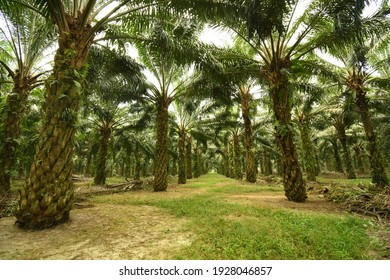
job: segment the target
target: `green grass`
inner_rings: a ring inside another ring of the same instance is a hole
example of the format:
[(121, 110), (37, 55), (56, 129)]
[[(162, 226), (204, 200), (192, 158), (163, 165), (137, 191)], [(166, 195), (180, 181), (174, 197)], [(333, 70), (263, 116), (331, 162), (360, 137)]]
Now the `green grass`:
[[(169, 193), (163, 194), (147, 192), (141, 194), (119, 194), (108, 196), (102, 196), (91, 198), (94, 203), (107, 203), (155, 206), (167, 210), (178, 218), (184, 218), (188, 220), (188, 230), (194, 232), (196, 236), (192, 243), (173, 258), (178, 259), (344, 259), (370, 259), (369, 250), (375, 250), (375, 245), (366, 233), (367, 229), (373, 227), (368, 221), (348, 214), (342, 215), (319, 214), (310, 212), (286, 210), (276, 210), (230, 202), (225, 202), (230, 193), (239, 193), (254, 192), (263, 187), (259, 186), (241, 185), (233, 186), (235, 180), (227, 179), (215, 174), (210, 174), (195, 180), (191, 180), (185, 188), (207, 188), (205, 194), (179, 197), (169, 196)], [(212, 186), (219, 183), (226, 183), (226, 186), (214, 187)]]
[(364, 178), (348, 179), (336, 178), (338, 179), (332, 178), (328, 178), (320, 177), (320, 176), (316, 178), (317, 181), (321, 183), (331, 183), (340, 185), (351, 186), (355, 186), (359, 184), (366, 186), (370, 186), (371, 182), (371, 178)]
[(252, 193), (271, 192), (282, 192), (283, 188), (282, 187), (274, 186), (262, 186), (254, 185), (256, 186), (246, 185), (226, 185), (228, 186), (219, 187), (215, 187), (210, 189), (209, 192), (220, 193), (230, 194), (245, 193)]
[(280, 186), (265, 186), (249, 184), (242, 184), (244, 182), (229, 178), (222, 177), (216, 173), (210, 173), (205, 176), (195, 179), (188, 180), (187, 184), (182, 186), (185, 188), (200, 188), (207, 189), (208, 192), (217, 193), (258, 193), (266, 191), (283, 191), (283, 188)]

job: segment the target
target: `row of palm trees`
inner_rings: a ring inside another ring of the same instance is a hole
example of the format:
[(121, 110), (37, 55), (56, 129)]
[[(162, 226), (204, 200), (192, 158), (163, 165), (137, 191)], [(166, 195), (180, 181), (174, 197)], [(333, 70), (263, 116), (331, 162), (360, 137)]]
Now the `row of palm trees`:
[[(187, 162), (187, 168), (179, 168), (179, 182), (183, 184), (191, 171), (190, 151), (192, 142), (188, 141), (189, 117), (183, 107), (188, 98), (228, 101), (226, 112), (235, 128), (230, 130), (234, 146), (223, 154), (235, 162), (235, 177), (240, 179), (242, 172), (239, 167), (239, 135), (236, 118), (232, 114), (232, 93), (236, 94), (244, 127), (245, 173), (247, 181), (256, 182), (256, 171), (253, 122), (256, 118), (251, 91), (253, 82), (268, 95), (267, 103), (272, 112), (273, 137), (279, 154), (280, 167), (286, 198), (298, 202), (305, 201), (307, 196), (295, 138), (293, 115), (300, 93), (322, 96), (337, 91), (349, 96), (353, 95), (369, 146), (372, 180), (380, 188), (389, 183), (381, 159), (368, 100), (371, 85), (382, 92), (388, 90), (388, 56), (389, 4), (384, 0), (375, 14), (363, 18), (364, 7), (371, 1), (309, 1), (261, 1), (257, 0), (235, 1), (190, 1), (126, 0), (117, 2), (92, 0), (79, 1), (13, 0), (0, 2), (1, 11), (6, 23), (2, 30), (3, 36), (9, 44), (1, 48), (1, 69), (11, 77), (14, 85), (3, 106), (5, 113), (2, 137), (0, 182), (2, 191), (9, 191), (10, 174), (27, 96), (33, 87), (45, 82), (40, 131), (26, 184), (19, 193), (18, 225), (25, 228), (45, 228), (68, 220), (74, 197), (72, 178), (74, 150), (80, 107), (94, 113), (97, 118), (101, 138), (95, 183), (105, 184), (105, 165), (108, 143), (115, 129), (122, 134), (140, 124), (155, 120), (154, 177), (154, 191), (163, 191), (167, 189), (169, 154), (168, 144), (170, 106), (175, 103), (178, 114), (178, 151), (180, 163)], [(112, 48), (125, 55), (127, 42), (137, 47), (142, 66), (130, 61), (126, 64), (110, 65), (103, 63), (100, 75), (98, 67), (89, 69), (87, 61), (93, 45), (100, 45), (101, 50)], [(314, 98), (296, 112), (300, 124), (305, 168), (310, 181), (318, 172), (310, 139), (310, 111), (318, 105)], [(214, 48), (198, 41), (203, 21), (234, 32), (235, 42), (233, 48)], [(49, 49), (55, 37), (57, 41), (51, 74), (47, 77), (45, 71), (35, 72), (34, 63), (40, 54)], [(145, 114), (133, 123), (115, 120), (116, 114), (125, 115), (124, 102), (136, 107), (143, 103)], [(345, 118), (334, 125), (348, 163), (348, 150), (345, 146)], [(344, 65), (338, 69), (318, 57), (318, 50), (339, 58)], [(224, 128), (218, 126), (218, 120), (207, 112), (206, 120), (216, 134)], [(11, 71), (12, 58), (16, 58), (18, 71)], [(140, 72), (141, 67), (150, 71), (146, 80)], [(35, 30), (42, 29), (48, 32), (39, 31), (42, 41), (35, 34)], [(354, 176), (347, 163), (348, 177)], [(29, 47), (34, 51), (31, 58), (28, 54)], [(38, 22), (43, 26), (34, 29)], [(220, 144), (214, 143), (216, 151)], [(193, 114), (201, 114), (192, 109)]]

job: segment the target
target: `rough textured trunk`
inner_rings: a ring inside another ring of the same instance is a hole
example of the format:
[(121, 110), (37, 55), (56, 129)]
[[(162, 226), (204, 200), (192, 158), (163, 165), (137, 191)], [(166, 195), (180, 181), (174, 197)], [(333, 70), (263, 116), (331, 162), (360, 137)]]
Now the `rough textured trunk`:
[(201, 173), (200, 158), (199, 160), (200, 155), (200, 151), (198, 147), (199, 146), (197, 142), (194, 152), (194, 178), (196, 178), (200, 177), (202, 172)]
[(337, 140), (331, 141), (331, 142), (333, 149), (333, 153), (335, 161), (335, 168), (336, 172), (344, 173), (344, 172), (340, 156), (339, 149), (337, 144)]
[(377, 145), (376, 136), (373, 127), (370, 114), (368, 108), (368, 101), (366, 97), (366, 93), (360, 88), (356, 92), (356, 103), (358, 107), (361, 118), (365, 131), (366, 137), (369, 143), (368, 146), (370, 157), (371, 173), (372, 183), (380, 187), (383, 187), (389, 184), (387, 176), (383, 166), (382, 161), (381, 155)]
[(234, 157), (233, 146), (231, 142), (229, 140), (228, 147), (228, 174), (227, 176), (231, 178), (234, 178)]
[(186, 140), (186, 165), (187, 171), (186, 173), (187, 179), (192, 179), (193, 177), (192, 157), (192, 137), (190, 136), (188, 136)]
[(224, 174), (226, 177), (230, 177), (229, 170), (229, 161), (230, 163), (229, 156), (229, 146), (227, 143), (227, 147), (226, 145), (224, 151), (223, 164), (223, 168)]
[(72, 161), (75, 130), (81, 92), (81, 85), (85, 75), (84, 65), (90, 45), (83, 41), (84, 33), (79, 31), (76, 23), (69, 32), (60, 33), (58, 49), (54, 61), (53, 74), (46, 80), (46, 87), (44, 109), (44, 113), (41, 130), (33, 162), (25, 186), (19, 191), (19, 205), (16, 213), (17, 223), (20, 227), (37, 229), (49, 227), (69, 220), (69, 213), (73, 206), (74, 188), (71, 180), (73, 163)]
[[(287, 74), (280, 70), (284, 68), (284, 65), (279, 65), (280, 69), (276, 64), (270, 67), (275, 69), (269, 73), (269, 89), (273, 104), (273, 110), (277, 123), (275, 127), (275, 138), (278, 143), (282, 153), (282, 162), (283, 182), (285, 194), (288, 199), (295, 202), (302, 202), (306, 200), (307, 196), (305, 183), (303, 179), (301, 170), (298, 162), (298, 158), (294, 141), (294, 136), (291, 119), (291, 99)], [(282, 64), (288, 64), (288, 61), (285, 62), (281, 61)]]
[(262, 154), (263, 156), (262, 161), (263, 163), (264, 175), (267, 176), (271, 175), (270, 164), (270, 162), (268, 154), (266, 150), (264, 150)]
[(244, 143), (246, 155), (246, 167), (245, 172), (246, 180), (253, 183), (256, 182), (256, 167), (253, 148), (252, 141), (252, 127), (250, 117), (249, 118), (250, 102), (251, 97), (248, 89), (242, 88), (244, 89), (240, 89), (241, 97), (241, 102), (242, 114), (244, 122)]
[(168, 184), (167, 182), (168, 156), (168, 110), (169, 102), (161, 96), (157, 102), (157, 115), (156, 138), (156, 153), (155, 157), (154, 186), (154, 191), (166, 191)]
[(362, 156), (361, 150), (359, 145), (355, 144), (353, 147), (355, 153), (357, 164), (357, 168), (360, 174), (363, 174), (365, 172), (364, 167)]
[(239, 136), (238, 134), (234, 134), (233, 137), (233, 153), (234, 161), (233, 159), (234, 165), (234, 178), (238, 180), (242, 180), (242, 176), (241, 161), (241, 156), (239, 142)]
[(302, 145), (304, 158), (304, 162), (306, 170), (307, 178), (308, 181), (316, 181), (317, 168), (317, 164), (315, 154), (315, 150), (312, 142), (309, 135), (310, 135), (308, 125), (306, 119), (304, 115), (303, 115), (299, 117), (299, 119)]
[(179, 152), (179, 156), (178, 175), (178, 183), (180, 184), (184, 184), (186, 183), (187, 175), (187, 166), (186, 166), (188, 161), (186, 159), (186, 135), (184, 131), (179, 131), (178, 148)]
[(84, 172), (83, 172), (85, 176), (89, 176), (91, 173), (91, 165), (93, 154), (92, 150), (90, 150), (87, 155), (87, 160), (84, 170)]
[(21, 131), (21, 123), (24, 118), (28, 94), (29, 92), (28, 79), (21, 79), (17, 77), (14, 77), (14, 87), (12, 93), (7, 96), (5, 107), (4, 124), (4, 128), (0, 137), (0, 194), (10, 192), (10, 185), (11, 173), (15, 159), (15, 153), (18, 146), (18, 141)]
[(342, 147), (344, 163), (346, 170), (348, 179), (354, 179), (357, 177), (356, 176), (352, 163), (350, 152), (347, 145), (347, 140), (344, 125), (337, 125), (336, 128), (338, 136), (340, 142)]
[(234, 145), (233, 141), (232, 141), (229, 146), (229, 160), (230, 178), (234, 178), (235, 176), (235, 164), (234, 149)]
[(111, 136), (111, 128), (109, 127), (101, 127), (100, 132), (101, 132), (101, 136), (98, 154), (97, 156), (97, 160), (94, 180), (94, 184), (97, 185), (105, 185), (106, 183), (106, 174), (107, 176), (106, 167), (109, 140)]

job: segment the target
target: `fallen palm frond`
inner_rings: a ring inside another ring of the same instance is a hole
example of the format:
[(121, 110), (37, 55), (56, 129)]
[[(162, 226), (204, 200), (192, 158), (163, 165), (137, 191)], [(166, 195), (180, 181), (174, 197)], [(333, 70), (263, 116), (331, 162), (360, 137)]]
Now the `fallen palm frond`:
[(348, 211), (376, 217), (380, 222), (384, 219), (390, 219), (390, 187), (386, 187), (380, 191), (376, 190), (374, 191), (369, 189), (369, 187), (362, 184), (358, 184), (354, 186), (345, 186), (337, 185), (333, 183), (324, 185), (325, 184), (313, 183), (308, 189), (310, 192), (319, 194), (334, 202), (343, 204)]
[(9, 192), (10, 193), (7, 193), (0, 195), (0, 218), (5, 217), (9, 217), (14, 215), (17, 205), (16, 196)]

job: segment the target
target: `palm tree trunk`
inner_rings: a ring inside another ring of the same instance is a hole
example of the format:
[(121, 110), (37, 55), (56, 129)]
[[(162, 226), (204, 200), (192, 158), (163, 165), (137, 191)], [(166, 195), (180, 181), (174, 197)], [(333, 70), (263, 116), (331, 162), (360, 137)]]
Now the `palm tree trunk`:
[(161, 96), (157, 102), (157, 112), (156, 141), (155, 169), (154, 180), (154, 191), (166, 191), (168, 185), (167, 181), (168, 157), (168, 145), (167, 141), (168, 133), (168, 108), (169, 104), (167, 100), (162, 97)]
[(351, 159), (350, 152), (347, 145), (347, 140), (345, 131), (345, 127), (341, 125), (340, 125), (336, 127), (336, 128), (338, 135), (338, 137), (342, 147), (344, 163), (346, 168), (347, 176), (348, 179), (354, 179), (356, 178), (356, 174), (353, 168)]
[(228, 147), (228, 177), (233, 178), (234, 178), (234, 157), (233, 146), (231, 142), (229, 140)]
[(97, 159), (96, 171), (94, 179), (94, 184), (97, 185), (105, 185), (106, 183), (106, 176), (107, 174), (106, 170), (106, 166), (108, 150), (108, 145), (111, 134), (111, 128), (109, 127), (101, 127), (101, 137), (99, 149)]
[(336, 172), (343, 173), (345, 173), (344, 172), (340, 156), (339, 149), (339, 148), (337, 144), (337, 140), (335, 139), (331, 141), (331, 142), (333, 149), (333, 153), (335, 161), (335, 168)]
[(275, 136), (283, 155), (282, 162), (282, 172), (284, 189), (286, 197), (290, 200), (296, 202), (302, 202), (306, 200), (307, 196), (305, 183), (303, 179), (301, 170), (299, 165), (298, 158), (294, 141), (294, 136), (291, 119), (291, 94), (289, 88), (289, 83), (287, 75), (278, 69), (273, 72), (271, 72), (268, 78), (269, 82), (269, 89), (273, 104), (273, 109), (277, 124), (275, 127)]
[(362, 155), (360, 147), (357, 144), (353, 146), (353, 148), (355, 153), (357, 164), (357, 168), (360, 174), (364, 174), (365, 170), (364, 171), (364, 166), (363, 162)]
[(369, 143), (370, 162), (371, 166), (371, 171), (372, 183), (379, 187), (383, 187), (389, 184), (387, 176), (382, 163), (382, 159), (377, 145), (376, 138), (371, 119), (371, 116), (368, 109), (368, 101), (365, 93), (360, 87), (356, 92), (356, 103), (359, 109), (359, 113), (361, 117), (367, 139)]
[(84, 168), (84, 175), (86, 176), (90, 176), (91, 172), (91, 165), (93, 154), (92, 148), (90, 151), (88, 151), (86, 164)]
[(309, 136), (309, 130), (308, 125), (305, 119), (305, 116), (301, 116), (299, 119), (301, 134), (301, 139), (304, 157), (304, 161), (306, 169), (307, 176), (307, 180), (310, 181), (316, 181), (317, 168), (317, 164), (313, 144)]
[(11, 171), (13, 167), (15, 159), (15, 154), (21, 131), (21, 123), (24, 117), (27, 99), (29, 92), (26, 85), (15, 79), (14, 80), (15, 85), (11, 94), (7, 96), (5, 107), (4, 126), (3, 132), (0, 138), (1, 142), (0, 149), (0, 195), (10, 191), (10, 187)]
[(256, 177), (256, 167), (253, 149), (252, 144), (252, 128), (251, 121), (249, 116), (250, 104), (250, 93), (247, 91), (241, 91), (241, 104), (242, 114), (244, 122), (244, 138), (246, 157), (246, 168), (245, 172), (246, 180), (249, 182), (255, 183), (257, 178)]
[(262, 154), (262, 158), (264, 173), (265, 176), (267, 176), (271, 175), (270, 165), (270, 161), (267, 151), (264, 149)]
[(184, 184), (186, 183), (187, 175), (187, 171), (186, 164), (187, 166), (186, 153), (186, 146), (185, 144), (186, 140), (186, 136), (185, 132), (181, 130), (180, 132), (179, 130), (178, 148), (179, 152), (178, 179), (178, 184)]
[(192, 179), (193, 177), (192, 159), (192, 137), (190, 136), (188, 136), (186, 140), (186, 165), (187, 171), (186, 173), (187, 179)]
[(196, 146), (194, 152), (194, 178), (197, 178), (201, 176), (201, 169), (199, 159), (199, 154), (200, 152), (198, 147), (199, 145), (197, 141)]
[(230, 154), (229, 149), (229, 145), (228, 143), (225, 147), (224, 151), (223, 164), (224, 175), (227, 177), (230, 177), (230, 167), (229, 169), (230, 162), (230, 158), (229, 160)]
[(59, 39), (59, 46), (54, 61), (53, 73), (46, 81), (46, 96), (44, 107), (44, 116), (36, 152), (25, 186), (20, 190), (18, 199), (19, 203), (16, 215), (18, 225), (23, 228), (31, 228), (35, 229), (46, 228), (67, 221), (73, 205), (74, 193), (74, 187), (71, 180), (73, 164), (72, 160), (75, 129), (81, 93), (81, 86), (86, 70), (84, 66), (89, 47), (83, 40), (77, 25), (68, 33), (61, 33)]
[(242, 176), (241, 161), (240, 159), (241, 157), (239, 143), (239, 135), (235, 133), (233, 136), (233, 143), (234, 161), (234, 178), (238, 180), (242, 180)]

